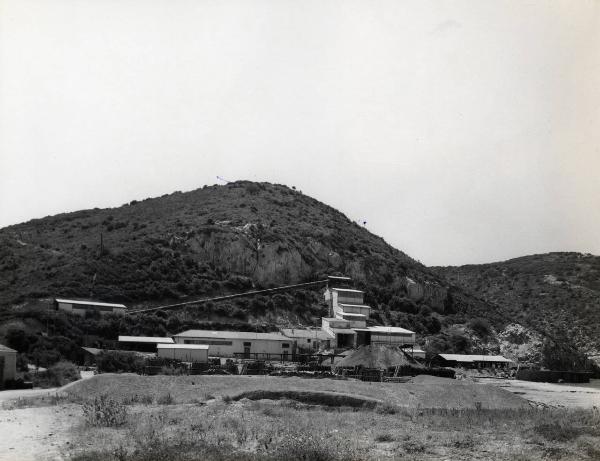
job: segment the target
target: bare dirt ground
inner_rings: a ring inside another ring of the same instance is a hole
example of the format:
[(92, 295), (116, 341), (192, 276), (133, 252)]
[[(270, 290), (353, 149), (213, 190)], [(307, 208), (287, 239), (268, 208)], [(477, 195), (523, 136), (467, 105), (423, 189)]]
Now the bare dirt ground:
[(24, 408), (8, 410), (0, 410), (0, 461), (35, 461), (60, 460), (64, 459), (62, 455), (70, 443), (72, 425), (77, 422), (81, 412), (78, 405), (63, 405), (59, 407), (54, 406), (33, 408)]
[(499, 380), (485, 379), (484, 384), (499, 386), (531, 402), (552, 407), (579, 408), (600, 408), (600, 389), (595, 389), (590, 387), (576, 386), (567, 386), (558, 384), (533, 382), (517, 380)]

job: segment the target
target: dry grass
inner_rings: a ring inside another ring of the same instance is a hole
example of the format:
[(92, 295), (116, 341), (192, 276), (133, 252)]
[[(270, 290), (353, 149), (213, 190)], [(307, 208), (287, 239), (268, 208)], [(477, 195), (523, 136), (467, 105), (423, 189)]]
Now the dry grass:
[(376, 383), (327, 379), (306, 379), (295, 377), (288, 378), (264, 376), (142, 376), (131, 374), (103, 374), (78, 383), (69, 389), (68, 393), (74, 398), (85, 399), (107, 393), (120, 400), (130, 399), (134, 396), (149, 396), (155, 401), (162, 396), (168, 394), (178, 403), (190, 403), (207, 400), (211, 397), (233, 396), (250, 391), (275, 391), (326, 392), (338, 394), (347, 394), (368, 399), (377, 399), (397, 407), (416, 408), (475, 409), (479, 401), (482, 409), (522, 409), (529, 408), (529, 404), (523, 399), (509, 392), (492, 385), (483, 385), (438, 379), (434, 382), (414, 384)]
[[(578, 460), (595, 459), (596, 453), (600, 453), (600, 437), (590, 435), (600, 422), (600, 412), (593, 410), (511, 410), (411, 411), (407, 409), (393, 415), (365, 409), (334, 409), (303, 404), (287, 400), (225, 402), (219, 399), (205, 405), (181, 405), (154, 407), (140, 405), (132, 408), (128, 423), (122, 428), (100, 433), (102, 442), (96, 446), (98, 451), (70, 452), (76, 460), (211, 460), (239, 459), (246, 460), (334, 460), (399, 459), (418, 460), (465, 459), (497, 460), (543, 460), (547, 459)], [(566, 440), (549, 440), (538, 434), (536, 428), (556, 421), (561, 427), (580, 427), (580, 435)], [(97, 439), (98, 429), (81, 425), (71, 446), (77, 447), (82, 442)]]
[[(82, 423), (75, 430), (69, 456), (78, 461), (205, 460), (291, 460), (344, 461), (377, 459), (410, 460), (475, 459), (496, 461), (589, 460), (600, 460), (600, 410), (539, 409), (530, 407), (476, 410), (465, 405), (455, 409), (397, 405), (401, 397), (412, 391), (409, 385), (372, 384), (346, 381), (243, 377), (193, 377), (195, 384), (185, 382), (191, 378), (170, 377), (166, 387), (160, 387), (161, 377), (148, 378), (125, 376), (118, 379), (100, 376), (91, 389), (117, 394), (123, 400), (129, 392), (139, 395), (152, 390), (154, 404), (130, 404), (127, 422), (120, 428), (95, 428)], [(379, 404), (374, 409), (348, 406), (341, 397), (349, 394), (360, 400), (368, 392), (379, 397), (394, 394), (394, 403)], [(83, 452), (76, 447), (85, 446), (91, 440), (95, 442)], [(161, 396), (170, 395), (176, 404), (170, 404)], [(248, 398), (274, 397), (278, 400), (252, 400)], [(456, 392), (455, 386), (446, 386), (445, 393)], [(115, 386), (119, 379), (125, 380), (128, 385)], [(264, 387), (266, 391), (248, 391), (253, 388)], [(204, 395), (222, 397), (214, 399), (202, 399)], [(82, 391), (75, 386), (75, 398)], [(302, 383), (303, 391), (296, 389)]]

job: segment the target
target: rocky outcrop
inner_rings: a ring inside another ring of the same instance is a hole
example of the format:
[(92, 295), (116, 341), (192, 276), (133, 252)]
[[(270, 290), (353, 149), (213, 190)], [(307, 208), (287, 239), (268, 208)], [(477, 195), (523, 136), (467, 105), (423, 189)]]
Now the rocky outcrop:
[(404, 285), (409, 298), (416, 302), (424, 300), (431, 307), (441, 312), (444, 308), (444, 303), (448, 294), (446, 288), (434, 282), (426, 281), (422, 283), (414, 280), (408, 277), (404, 277)]

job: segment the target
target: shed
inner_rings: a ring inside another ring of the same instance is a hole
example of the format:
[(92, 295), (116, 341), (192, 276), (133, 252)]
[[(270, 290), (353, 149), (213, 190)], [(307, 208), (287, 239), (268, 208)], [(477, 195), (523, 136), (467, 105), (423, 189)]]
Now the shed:
[(480, 368), (507, 368), (514, 362), (502, 356), (496, 355), (458, 354), (439, 354), (431, 361), (435, 365), (446, 367)]
[(57, 298), (54, 303), (57, 310), (60, 310), (73, 313), (84, 317), (87, 312), (97, 312), (102, 315), (110, 313), (122, 314), (126, 311), (126, 306), (122, 304), (100, 302), (87, 300), (79, 300), (61, 299)]
[(14, 380), (16, 377), (16, 361), (17, 351), (0, 344), (0, 388), (4, 387), (4, 383), (9, 380)]
[(206, 363), (208, 362), (209, 345), (177, 344), (157, 344), (158, 353), (158, 357), (197, 363), (199, 362)]

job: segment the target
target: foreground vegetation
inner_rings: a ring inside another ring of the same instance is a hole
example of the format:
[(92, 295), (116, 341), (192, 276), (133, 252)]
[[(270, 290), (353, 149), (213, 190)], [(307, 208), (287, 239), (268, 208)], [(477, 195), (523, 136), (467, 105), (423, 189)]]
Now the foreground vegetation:
[(6, 403), (5, 409), (51, 405), (53, 417), (68, 420), (68, 433), (62, 434), (62, 457), (81, 461), (154, 461), (289, 460), (293, 461), (420, 460), (474, 459), (503, 461), (582, 460), (600, 460), (600, 410), (535, 407), (519, 397), (494, 386), (462, 383), (442, 378), (422, 376), (407, 384), (375, 383), (322, 379), (228, 376), (162, 376), (110, 375), (106, 374), (78, 382), (61, 395), (43, 396)]
[(302, 404), (294, 400), (235, 401), (225, 398), (184, 405), (133, 404), (127, 407), (127, 415), (122, 417), (123, 410), (114, 409), (115, 403), (106, 403), (115, 419), (106, 419), (106, 428), (87, 415), (74, 429), (71, 447), (88, 446), (83, 450), (75, 448), (69, 452), (73, 459), (81, 461), (113, 460), (117, 461), (214, 460), (315, 460), (319, 461), (384, 459), (421, 460), (439, 459), (540, 460), (544, 459), (569, 460), (600, 459), (600, 413), (596, 410), (415, 410), (400, 409), (391, 405), (381, 405), (371, 409)]

